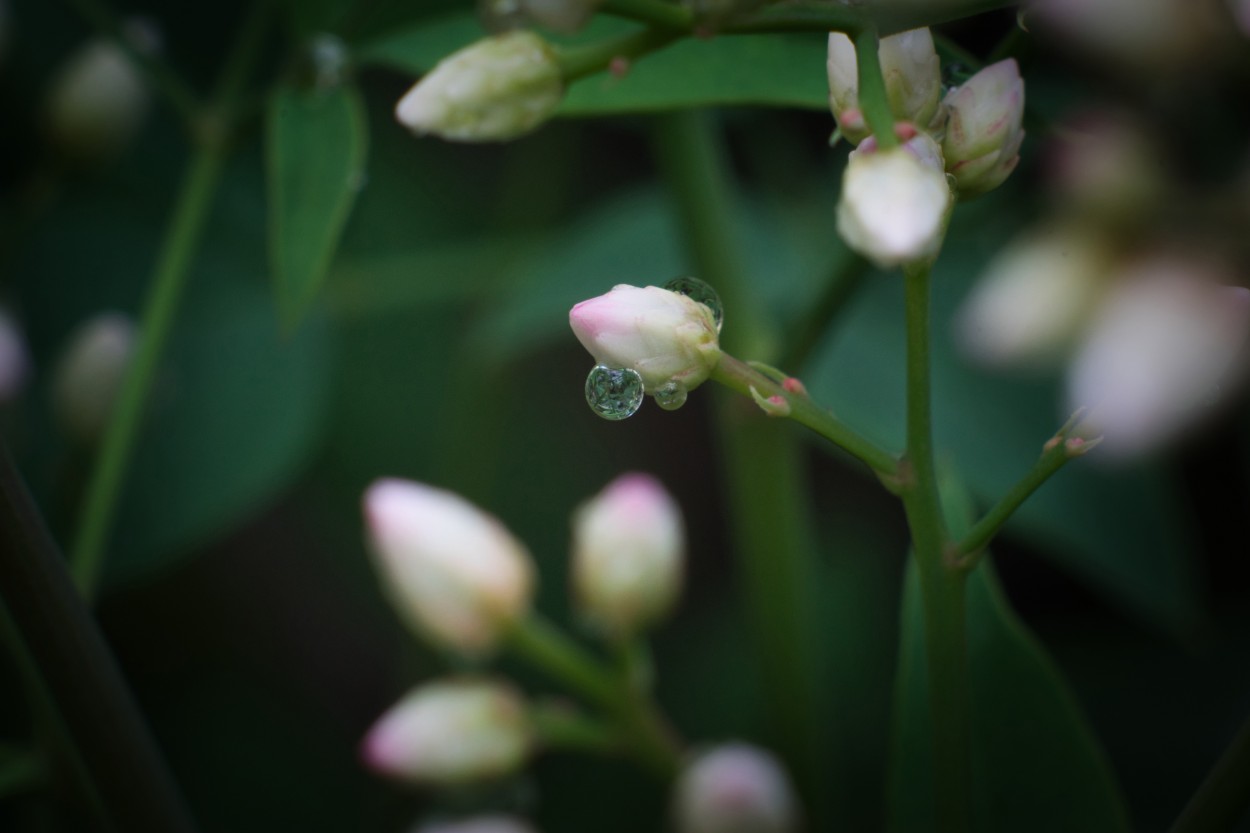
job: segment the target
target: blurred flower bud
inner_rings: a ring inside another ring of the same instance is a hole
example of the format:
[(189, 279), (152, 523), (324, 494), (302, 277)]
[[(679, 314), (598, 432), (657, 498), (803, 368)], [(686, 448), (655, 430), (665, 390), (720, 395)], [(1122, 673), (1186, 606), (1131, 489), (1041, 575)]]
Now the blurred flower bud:
[(1113, 254), (1107, 242), (1096, 232), (1069, 225), (1037, 231), (1012, 241), (994, 257), (956, 316), (957, 335), (962, 348), (976, 361), (987, 366), (1038, 369), (1057, 361), (1072, 347), (1107, 287)]
[(678, 833), (786, 833), (798, 828), (798, 807), (788, 780), (778, 763), (768, 752), (746, 744), (736, 743), (719, 746), (695, 758), (680, 775), (676, 787), (674, 812)]
[(1096, 109), (1083, 114), (1056, 131), (1047, 147), (1051, 189), (1066, 211), (1078, 211), (1102, 223), (1136, 219), (1155, 208), (1164, 197), (1166, 186), (1163, 174), (1164, 164), (1147, 131), (1128, 117)]
[(569, 313), (570, 325), (577, 338), (599, 363), (614, 368), (630, 368), (640, 373), (646, 393), (653, 394), (670, 382), (676, 382), (688, 391), (705, 381), (721, 357), (714, 313), (705, 305), (679, 293), (653, 286), (642, 288), (619, 284), (608, 293), (576, 304)]
[(533, 32), (519, 30), (480, 40), (446, 58), (420, 80), (397, 104), (395, 112), (397, 120), (418, 135), (430, 133), (448, 140), (474, 142), (512, 139), (531, 131), (549, 118), (559, 105), (563, 96), (563, 83), (555, 53), (549, 44)]
[(1083, 437), (1103, 436), (1104, 452), (1122, 456), (1146, 451), (1169, 439), (1217, 401), (1221, 388), (1231, 382), (1240, 365), (1250, 327), (1250, 289), (1216, 284), (1214, 274), (1201, 264), (1176, 257), (1158, 256), (1130, 267), (1103, 304), (1068, 374), (1068, 403), (1089, 409), (1075, 430)]
[(479, 5), (479, 14), (488, 30), (501, 31), (535, 25), (564, 34), (571, 34), (581, 30), (589, 21), (601, 0), (480, 0)]
[(1246, 37), (1250, 37), (1250, 0), (1229, 0), (1230, 10), (1232, 13), (1236, 24), (1241, 33)]
[[(939, 127), (943, 116), (941, 105), (941, 77), (940, 64), (929, 29), (921, 28), (895, 34), (881, 39), (878, 53), (892, 113), (897, 120), (910, 122), (928, 131)], [(831, 109), (843, 136), (856, 145), (870, 134), (858, 100), (858, 70), (856, 53), (853, 42), (844, 34), (833, 31), (829, 34), (827, 68)]]
[(657, 480), (647, 475), (634, 473), (620, 476), (595, 497), (580, 507), (574, 515), (572, 547), (574, 588), (581, 607), (589, 620), (611, 634), (624, 635), (635, 633), (667, 612), (677, 597), (681, 585), (684, 551), (684, 530), (679, 508)]
[(1052, 37), (1056, 43), (1074, 47), (1092, 56), (1133, 72), (1168, 74), (1178, 69), (1200, 66), (1205, 63), (1202, 59), (1220, 33), (1218, 6), (1214, 0), (1032, 0), (1027, 19), (1036, 23), (1032, 29)]
[(29, 359), (24, 337), (18, 323), (4, 308), (0, 306), (0, 404), (15, 398), (21, 390), (29, 373)]
[(94, 445), (101, 440), (106, 430), (134, 351), (136, 336), (135, 324), (126, 316), (119, 313), (102, 313), (82, 324), (70, 337), (55, 367), (52, 383), (53, 411), (66, 433), (85, 445)]
[(943, 168), (940, 150), (932, 139), (923, 133), (892, 149), (879, 151), (871, 138), (849, 154), (844, 174), (837, 216), (838, 231), (849, 247), (883, 268), (934, 257), (939, 250), (953, 199)]
[(491, 680), (466, 678), (436, 681), (413, 690), (382, 716), (369, 731), (362, 745), (362, 757), (368, 766), (379, 773), (404, 780), (445, 785), (483, 780), (508, 774), (522, 765), (530, 753), (532, 739), (524, 702), (511, 687)]
[(501, 815), (482, 815), (455, 821), (441, 821), (423, 825), (416, 829), (416, 833), (534, 833), (534, 829), (528, 824), (513, 817)]
[(1024, 106), (1024, 85), (1014, 59), (1008, 59), (984, 68), (962, 85), (950, 92), (945, 99), (948, 119), (942, 147), (947, 169), (955, 179), (960, 197), (969, 197), (986, 193), (1001, 184), (1015, 167), (1019, 158), (1018, 152), (1024, 137), (1022, 122)]
[[(150, 104), (150, 93), (144, 78), (129, 56), (111, 40), (99, 37), (84, 45), (62, 65), (50, 85), (45, 114), (48, 135), (59, 150), (77, 163), (88, 165), (102, 164), (120, 154), (137, 134)], [(159, 48), (159, 35), (150, 23), (135, 20), (128, 23), (125, 34), (139, 51), (154, 52)]]
[(415, 482), (385, 478), (369, 486), (363, 501), (369, 541), (384, 587), (400, 614), (432, 641), (467, 655), (481, 655), (491, 651), (509, 626), (528, 613), (533, 585), (532, 565), (528, 552), (497, 519), (483, 512), (455, 494)]

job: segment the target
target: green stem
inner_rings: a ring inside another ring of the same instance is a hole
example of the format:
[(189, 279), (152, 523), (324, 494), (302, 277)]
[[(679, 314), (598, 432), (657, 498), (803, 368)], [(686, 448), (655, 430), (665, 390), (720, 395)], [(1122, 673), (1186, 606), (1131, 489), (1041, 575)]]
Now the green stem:
[(85, 597), (92, 598), (100, 580), (107, 541), (125, 477), (156, 372), (188, 278), (192, 261), (202, 237), (227, 156), (227, 137), (232, 127), (233, 109), (245, 79), (258, 55), (268, 11), (268, 3), (257, 3), (223, 72), (215, 107), (197, 122), (211, 127), (197, 133), (199, 144), (183, 183), (144, 306), (137, 345), (112, 414), (85, 495), (81, 519), (71, 552), (72, 571)]
[(880, 476), (887, 479), (895, 477), (899, 471), (899, 463), (896, 457), (861, 435), (813, 402), (805, 393), (792, 392), (755, 368), (725, 353), (711, 374), (712, 379), (745, 396), (750, 396), (752, 387), (763, 398), (780, 397), (790, 406), (789, 418), (815, 432), (866, 464)]
[(662, 722), (652, 706), (633, 691), (553, 626), (534, 615), (512, 627), (508, 637), (508, 645), (518, 654), (608, 713), (623, 731), (642, 761), (663, 777), (670, 777), (676, 773), (682, 758), (681, 747), (671, 732)]
[(140, 831), (189, 831), (194, 829), (178, 791), (102, 636), (77, 590), (5, 448), (0, 445), (0, 602), (13, 622), (18, 637), (77, 750), (105, 811), (117, 829)]
[(907, 344), (907, 448), (900, 473), (901, 490), (920, 581), (925, 621), (925, 640), (933, 730), (933, 773), (936, 800), (935, 815), (938, 833), (962, 833), (968, 830), (971, 818), (971, 764), (968, 721), (969, 708), (965, 586), (965, 572), (946, 562), (947, 535), (936, 475), (931, 419), (929, 272), (927, 264), (904, 267)]
[(1169, 833), (1230, 833), (1245, 816), (1250, 806), (1250, 720), (1247, 720), (1172, 827)]
[(619, 730), (559, 704), (540, 703), (530, 709), (530, 719), (539, 743), (546, 748), (553, 748), (601, 754), (617, 754), (625, 747)]
[(562, 77), (567, 84), (605, 69), (616, 59), (633, 59), (657, 50), (670, 44), (682, 36), (682, 31), (659, 27), (649, 27), (640, 31), (582, 46), (561, 48), (557, 54)]
[(876, 29), (866, 26), (854, 35), (858, 74), (858, 100), (860, 107), (880, 149), (888, 149), (898, 146), (899, 142), (894, 130), (894, 119), (879, 58), (879, 39)]
[(693, 16), (687, 8), (661, 0), (605, 0), (597, 7), (597, 11), (647, 24), (653, 26), (689, 30), (693, 24)]

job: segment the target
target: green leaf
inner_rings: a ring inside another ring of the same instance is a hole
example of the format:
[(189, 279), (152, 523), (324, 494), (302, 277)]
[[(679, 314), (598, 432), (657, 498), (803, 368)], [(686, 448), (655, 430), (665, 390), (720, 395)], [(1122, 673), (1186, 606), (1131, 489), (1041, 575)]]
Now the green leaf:
[(270, 98), (267, 123), (267, 166), (269, 201), (269, 250), (280, 311), (285, 324), (293, 327), (318, 295), (364, 176), (367, 139), (366, 119), (359, 94), (353, 87), (343, 86), (329, 90), (278, 88)]

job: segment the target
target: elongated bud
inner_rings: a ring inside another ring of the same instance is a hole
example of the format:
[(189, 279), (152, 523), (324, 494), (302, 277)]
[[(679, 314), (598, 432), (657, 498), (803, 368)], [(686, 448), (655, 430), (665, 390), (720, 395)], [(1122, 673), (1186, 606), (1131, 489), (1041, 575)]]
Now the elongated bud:
[(1085, 438), (1102, 436), (1104, 453), (1121, 456), (1143, 452), (1160, 445), (1209, 409), (1240, 372), (1250, 326), (1250, 289), (1217, 284), (1204, 266), (1174, 257), (1156, 257), (1131, 267), (1105, 301), (1068, 375), (1068, 397), (1073, 409), (1083, 406), (1089, 409), (1075, 431)]
[(512, 772), (524, 763), (532, 747), (531, 734), (524, 703), (514, 689), (502, 683), (484, 679), (465, 678), (438, 681), (415, 689), (384, 714), (370, 730), (362, 744), (362, 756), (367, 765), (379, 773), (409, 781), (447, 785), (488, 779)]
[[(67, 60), (51, 83), (47, 100), (45, 118), (48, 135), (54, 144), (75, 162), (86, 165), (102, 164), (121, 153), (137, 133), (150, 105), (150, 92), (142, 75), (129, 56), (111, 40), (100, 37), (89, 42)], [(141, 51), (156, 51), (159, 46), (159, 35), (150, 23), (135, 20), (128, 23), (126, 34)]]
[(629, 635), (654, 622), (671, 608), (680, 590), (685, 545), (682, 519), (678, 507), (658, 481), (648, 475), (633, 473), (618, 477), (597, 496), (578, 509), (573, 519), (573, 580), (578, 603), (589, 620), (611, 634)]
[(630, 368), (640, 373), (646, 394), (654, 394), (672, 381), (688, 391), (705, 381), (719, 360), (720, 354), (715, 316), (707, 306), (679, 293), (653, 286), (642, 288), (619, 284), (606, 294), (579, 303), (570, 310), (570, 325), (577, 338), (599, 363), (614, 368)]
[(522, 820), (513, 817), (501, 815), (482, 815), (454, 821), (442, 821), (423, 825), (417, 829), (416, 833), (534, 833), (534, 828)]
[(428, 639), (466, 655), (482, 655), (491, 652), (507, 628), (528, 612), (532, 596), (533, 568), (528, 552), (499, 521), (452, 493), (410, 481), (383, 478), (369, 487), (363, 499), (370, 548), (375, 556), (383, 586), (399, 613)]
[[(940, 64), (929, 28), (920, 28), (888, 36), (880, 41), (878, 53), (891, 110), (896, 120), (912, 123), (923, 129), (931, 130), (939, 128), (944, 115), (941, 109), (941, 75)], [(864, 119), (858, 98), (858, 65), (854, 44), (844, 33), (834, 32), (829, 34), (827, 66), (831, 109), (843, 136), (856, 145), (871, 133)]]
[(23, 334), (16, 320), (4, 308), (0, 306), (0, 404), (15, 399), (22, 389), (29, 373), (29, 358)]
[(678, 833), (788, 833), (797, 829), (799, 811), (789, 781), (777, 761), (768, 752), (747, 744), (735, 743), (717, 747), (695, 758), (681, 774), (677, 783), (674, 810)]
[(85, 445), (94, 445), (103, 437), (119, 394), (134, 351), (136, 332), (131, 319), (119, 313), (105, 313), (88, 320), (72, 334), (55, 368), (52, 385), (54, 413), (67, 433)]
[(940, 247), (953, 198), (943, 169), (940, 150), (932, 139), (921, 132), (904, 144), (888, 150), (878, 150), (874, 141), (869, 140), (850, 153), (844, 173), (837, 217), (838, 231), (848, 246), (883, 268), (935, 257)]
[(1024, 84), (1014, 59), (1008, 59), (984, 68), (945, 98), (948, 116), (943, 148), (947, 171), (955, 178), (960, 197), (970, 197), (986, 193), (1001, 184), (1016, 166), (1023, 137)]
[(1064, 225), (1036, 232), (1011, 242), (994, 257), (957, 314), (956, 323), (960, 344), (969, 355), (986, 366), (1040, 369), (1055, 362), (1073, 346), (1107, 288), (1114, 254), (1098, 232)]
[(509, 140), (530, 132), (549, 118), (559, 106), (563, 96), (563, 83), (554, 49), (545, 41), (531, 31), (514, 31), (478, 41), (446, 58), (424, 77), (398, 102), (395, 112), (397, 120), (418, 135), (433, 134), (448, 140), (470, 142)]

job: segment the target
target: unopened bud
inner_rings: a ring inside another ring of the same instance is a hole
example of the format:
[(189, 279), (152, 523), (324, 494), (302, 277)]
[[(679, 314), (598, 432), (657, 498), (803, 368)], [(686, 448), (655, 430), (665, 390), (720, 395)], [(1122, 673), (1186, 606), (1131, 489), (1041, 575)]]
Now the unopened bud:
[(534, 828), (522, 820), (513, 817), (501, 815), (482, 815), (454, 821), (441, 821), (423, 825), (417, 829), (415, 833), (534, 833)]
[(617, 369), (630, 368), (640, 373), (646, 393), (654, 395), (671, 382), (688, 391), (705, 381), (720, 359), (720, 352), (715, 315), (707, 306), (683, 294), (654, 286), (638, 287), (619, 285), (606, 294), (579, 303), (569, 312), (570, 326), (581, 343), (599, 363)]
[(1106, 299), (1068, 375), (1068, 399), (1073, 406), (1087, 406), (1089, 410), (1074, 431), (1084, 438), (1102, 436), (1104, 452), (1122, 456), (1146, 451), (1166, 441), (1216, 403), (1223, 388), (1236, 381), (1250, 328), (1250, 289), (1217, 284), (1204, 266), (1175, 257), (1156, 257), (1131, 267)]
[(455, 494), (418, 483), (395, 479), (382, 479), (369, 486), (363, 501), (370, 548), (376, 559), (383, 586), (398, 612), (423, 635), (435, 642), (466, 655), (482, 655), (490, 652), (512, 624), (528, 612), (532, 594), (533, 568), (528, 552), (495, 517), (488, 515)]
[(573, 580), (578, 603), (589, 620), (607, 632), (618, 635), (632, 634), (655, 621), (671, 608), (679, 592), (682, 579), (685, 543), (681, 511), (659, 482), (648, 475), (633, 473), (618, 477), (598, 495), (578, 509), (573, 518)]
[(449, 140), (471, 142), (509, 140), (530, 132), (549, 118), (559, 106), (563, 96), (563, 82), (554, 49), (534, 32), (519, 30), (480, 40), (446, 58), (420, 80), (397, 104), (395, 112), (397, 120), (418, 135), (433, 134)]
[(787, 399), (780, 395), (773, 395), (766, 397), (759, 393), (756, 387), (752, 385), (749, 389), (749, 393), (755, 402), (767, 416), (780, 418), (789, 416), (792, 411), (792, 407)]
[(963, 84), (949, 93), (945, 100), (948, 116), (943, 148), (947, 171), (955, 178), (960, 197), (969, 197), (986, 193), (1001, 184), (1016, 166), (1023, 137), (1024, 84), (1014, 59), (1007, 59), (984, 68)]
[(1135, 220), (1156, 209), (1167, 188), (1165, 165), (1148, 132), (1130, 116), (1100, 109), (1082, 114), (1056, 130), (1047, 146), (1049, 185), (1066, 212), (1078, 212), (1103, 225)]
[(940, 248), (953, 198), (942, 165), (940, 149), (926, 134), (918, 134), (904, 144), (887, 150), (879, 150), (871, 139), (849, 154), (843, 179), (837, 217), (838, 231), (848, 246), (883, 268), (933, 258)]
[(768, 753), (751, 745), (736, 743), (717, 747), (695, 758), (680, 775), (676, 788), (674, 813), (678, 833), (788, 833), (798, 828), (798, 806), (789, 782), (778, 762)]
[(105, 313), (88, 320), (72, 334), (54, 370), (52, 393), (54, 412), (66, 433), (85, 445), (95, 445), (103, 437), (119, 394), (134, 351), (136, 336), (135, 326), (128, 317), (119, 313)]
[[(921, 28), (895, 34), (881, 39), (878, 53), (891, 110), (896, 120), (913, 123), (923, 129), (936, 129), (942, 121), (940, 64), (929, 29)], [(864, 119), (858, 98), (858, 65), (854, 44), (845, 34), (834, 32), (829, 34), (827, 66), (831, 109), (843, 136), (856, 145), (871, 133)]]
[(420, 783), (453, 784), (484, 780), (508, 774), (524, 764), (533, 743), (524, 702), (512, 687), (486, 679), (453, 679), (431, 683), (413, 690), (376, 722), (362, 743), (362, 756), (367, 766), (384, 775)]
[(1072, 346), (1091, 317), (1108, 284), (1107, 277), (1113, 262), (1113, 251), (1096, 231), (1063, 226), (1036, 232), (1010, 242), (991, 261), (956, 316), (956, 328), (961, 346), (974, 359), (987, 366), (1041, 369), (1059, 360)]
[(29, 373), (29, 359), (23, 334), (17, 322), (4, 308), (0, 308), (0, 404), (14, 399), (22, 389)]

